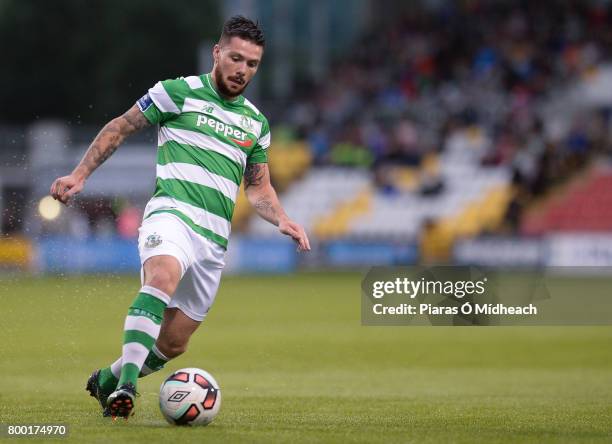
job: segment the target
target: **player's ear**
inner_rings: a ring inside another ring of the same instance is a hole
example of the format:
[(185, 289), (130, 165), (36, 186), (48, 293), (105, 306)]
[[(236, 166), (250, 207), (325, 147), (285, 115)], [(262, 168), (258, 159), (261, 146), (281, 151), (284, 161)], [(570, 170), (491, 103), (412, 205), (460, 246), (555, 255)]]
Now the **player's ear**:
[(218, 63), (219, 60), (220, 50), (221, 49), (219, 43), (215, 44), (212, 51), (214, 63)]

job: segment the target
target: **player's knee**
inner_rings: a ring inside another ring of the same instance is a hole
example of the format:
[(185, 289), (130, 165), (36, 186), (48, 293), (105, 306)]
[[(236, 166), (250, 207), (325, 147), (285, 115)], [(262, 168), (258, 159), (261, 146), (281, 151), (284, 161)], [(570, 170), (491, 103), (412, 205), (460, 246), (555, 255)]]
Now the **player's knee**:
[(181, 277), (181, 266), (176, 258), (162, 255), (149, 258), (143, 265), (144, 277), (144, 284), (157, 288), (172, 297), (177, 287)]
[(151, 286), (160, 290), (164, 292), (169, 295), (172, 295), (175, 291), (178, 283), (175, 277), (172, 273), (162, 268), (155, 268), (153, 271), (148, 273), (145, 284)]
[(183, 341), (176, 338), (161, 339), (160, 337), (157, 342), (157, 346), (160, 351), (167, 357), (171, 359), (175, 358), (182, 354), (186, 351), (187, 347), (187, 341)]

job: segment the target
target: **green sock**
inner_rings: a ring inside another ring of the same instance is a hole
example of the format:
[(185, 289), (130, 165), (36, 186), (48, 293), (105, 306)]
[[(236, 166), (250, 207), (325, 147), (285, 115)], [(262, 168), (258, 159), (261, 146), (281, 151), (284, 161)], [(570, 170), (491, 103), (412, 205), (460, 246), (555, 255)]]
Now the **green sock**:
[(130, 383), (136, 386), (138, 377), (153, 346), (159, 333), (160, 326), (165, 308), (170, 299), (167, 295), (158, 289), (148, 286), (143, 286), (137, 297), (129, 308), (124, 327), (124, 342), (122, 355), (121, 372), (117, 386)]
[(164, 354), (160, 352), (154, 344), (148, 355), (140, 372), (139, 377), (140, 378), (161, 370), (164, 366), (169, 360)]
[(113, 374), (110, 366), (105, 368), (101, 369), (100, 373), (98, 377), (98, 383), (103, 393), (109, 394), (113, 392), (117, 386), (118, 380)]
[[(118, 384), (122, 366), (121, 365), (121, 357), (110, 366), (102, 369), (101, 370), (98, 379), (98, 383), (103, 393), (110, 394), (115, 390)], [(139, 374), (139, 379), (162, 369), (169, 360), (164, 354), (159, 351), (155, 345), (154, 345), (150, 351)]]

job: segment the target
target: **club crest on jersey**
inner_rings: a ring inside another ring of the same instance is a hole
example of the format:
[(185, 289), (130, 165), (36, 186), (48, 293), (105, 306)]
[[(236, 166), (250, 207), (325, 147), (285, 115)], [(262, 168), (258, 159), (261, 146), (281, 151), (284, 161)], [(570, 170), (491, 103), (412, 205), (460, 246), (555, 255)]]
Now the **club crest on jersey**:
[(161, 244), (162, 242), (161, 236), (155, 233), (150, 235), (146, 238), (145, 247), (148, 248), (154, 248)]
[(214, 110), (214, 107), (212, 105), (208, 105), (203, 108), (203, 112), (207, 114), (212, 114)]
[(246, 116), (242, 116), (240, 123), (240, 126), (243, 130), (248, 131), (253, 131), (253, 124), (250, 118)]

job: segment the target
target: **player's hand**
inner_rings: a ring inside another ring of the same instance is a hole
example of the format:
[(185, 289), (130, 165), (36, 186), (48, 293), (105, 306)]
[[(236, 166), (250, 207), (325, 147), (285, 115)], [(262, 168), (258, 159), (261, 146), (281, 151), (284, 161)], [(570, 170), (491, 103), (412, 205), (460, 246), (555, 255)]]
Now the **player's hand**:
[(65, 204), (67, 204), (71, 197), (81, 192), (84, 186), (85, 180), (71, 174), (71, 175), (61, 177), (55, 180), (51, 186), (50, 193), (53, 198)]
[(310, 251), (311, 247), (307, 236), (305, 231), (301, 225), (288, 219), (280, 220), (279, 227), (279, 231), (283, 234), (290, 236), (298, 245), (298, 251)]

